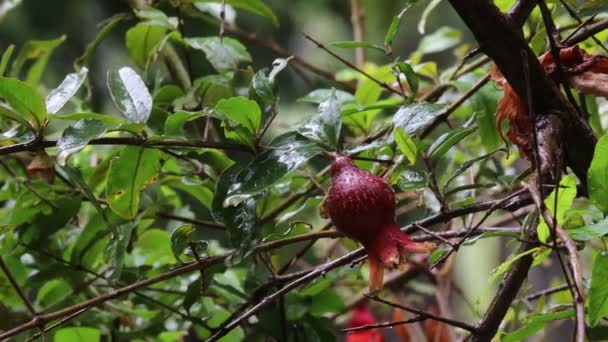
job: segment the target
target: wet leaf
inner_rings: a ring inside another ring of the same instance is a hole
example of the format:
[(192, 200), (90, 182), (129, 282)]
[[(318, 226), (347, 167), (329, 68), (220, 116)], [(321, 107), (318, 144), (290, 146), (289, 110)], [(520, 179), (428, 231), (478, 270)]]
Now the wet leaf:
[(185, 38), (184, 40), (187, 45), (194, 49), (203, 51), (210, 64), (219, 72), (237, 69), (241, 63), (252, 61), (250, 54), (245, 47), (238, 40), (227, 37), (220, 39), (220, 37), (200, 37), (198, 38)]
[(239, 173), (238, 180), (231, 189), (230, 195), (252, 194), (264, 190), (282, 177), (293, 171), (312, 158), (323, 152), (323, 149), (317, 144), (295, 133), (291, 132), (283, 135), (275, 139), (267, 151), (261, 154), (246, 168)]
[(108, 86), (112, 99), (120, 111), (133, 123), (145, 123), (149, 118), (152, 108), (152, 98), (145, 84), (138, 74), (132, 69), (128, 67), (124, 67), (118, 70), (113, 70), (108, 72)]
[(330, 89), (316, 89), (308, 94), (304, 97), (298, 99), (298, 101), (307, 102), (312, 103), (319, 104), (328, 99), (332, 94), (332, 92), (335, 92), (335, 95), (340, 106), (344, 105), (346, 103), (354, 102), (356, 101), (353, 95), (347, 92), (342, 90)]
[(107, 126), (102, 122), (95, 119), (81, 119), (73, 125), (66, 128), (57, 143), (57, 148), (59, 149), (59, 153), (57, 157), (57, 160), (60, 165), (64, 165), (69, 155), (76, 153), (83, 149), (92, 140), (100, 137), (107, 131)]
[(401, 127), (409, 136), (414, 136), (427, 126), (441, 113), (445, 105), (425, 103), (417, 103), (415, 104), (407, 105), (400, 108), (394, 116), (393, 121), (394, 128)]
[[(242, 9), (259, 15), (267, 18), (271, 19), (273, 24), (276, 26), (279, 24), (278, 19), (271, 9), (261, 0), (226, 0), (225, 2), (226, 4), (238, 9)], [(222, 0), (194, 0), (195, 3), (204, 3), (208, 2), (217, 3), (222, 3)]]
[(107, 185), (106, 196), (109, 205), (113, 212), (125, 219), (133, 219), (137, 214), (139, 207), (140, 192), (146, 188), (149, 184), (155, 183), (161, 166), (160, 162), (162, 153), (158, 150), (135, 146), (127, 146), (121, 151), (120, 155), (111, 161), (107, 176)]
[(87, 68), (83, 67), (76, 73), (68, 74), (66, 77), (58, 87), (52, 90), (46, 98), (46, 106), (48, 114), (54, 114), (58, 112), (80, 88), (87, 76), (88, 72)]
[(421, 40), (416, 51), (422, 54), (429, 54), (444, 51), (453, 47), (461, 42), (462, 36), (462, 32), (452, 28), (446, 27), (442, 27), (433, 33), (428, 35), (424, 36)]
[(319, 105), (319, 115), (315, 117), (297, 131), (302, 135), (312, 140), (329, 147), (334, 150), (338, 148), (340, 136), (340, 132), (342, 123), (340, 106), (338, 104), (338, 99), (334, 91), (324, 102)]

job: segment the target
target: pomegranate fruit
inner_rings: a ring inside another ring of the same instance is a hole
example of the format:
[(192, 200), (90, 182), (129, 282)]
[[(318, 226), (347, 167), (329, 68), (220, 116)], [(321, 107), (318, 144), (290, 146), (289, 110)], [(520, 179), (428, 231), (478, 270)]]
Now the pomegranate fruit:
[(434, 249), (435, 245), (431, 243), (418, 243), (413, 241), (403, 232), (398, 228), (395, 222), (395, 195), (391, 188), (384, 179), (356, 167), (352, 160), (348, 156), (335, 155), (331, 167), (331, 187), (321, 206), (321, 217), (330, 218), (338, 229), (348, 237), (361, 243), (368, 252), (370, 273), (369, 278), (369, 288), (371, 292), (377, 292), (382, 288), (384, 268), (405, 266), (407, 255), (411, 252), (428, 252)]

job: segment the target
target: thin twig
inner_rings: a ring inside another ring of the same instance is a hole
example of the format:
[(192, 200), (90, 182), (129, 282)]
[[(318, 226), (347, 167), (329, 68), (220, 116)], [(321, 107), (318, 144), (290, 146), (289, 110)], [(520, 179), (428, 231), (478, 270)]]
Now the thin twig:
[(309, 35), (305, 33), (303, 33), (306, 39), (307, 39), (316, 45), (317, 47), (326, 52), (339, 61), (348, 67), (360, 73), (372, 81), (376, 83), (386, 90), (390, 92), (394, 93), (400, 96), (404, 96), (404, 95), (392, 87), (388, 84), (376, 78), (368, 73), (337, 54), (330, 50), (323, 44)]
[(379, 297), (376, 295), (367, 295), (367, 297), (375, 301), (388, 305), (392, 307), (401, 309), (408, 312), (418, 315), (426, 319), (430, 319), (463, 329), (472, 333), (476, 333), (477, 328), (467, 323), (431, 314), (427, 312), (408, 306), (388, 301)]
[(424, 321), (428, 319), (428, 317), (418, 316), (410, 319), (388, 322), (372, 324), (366, 324), (358, 327), (346, 328), (341, 330), (342, 333), (346, 333), (364, 330), (368, 330), (372, 329), (392, 327), (400, 325), (409, 324)]

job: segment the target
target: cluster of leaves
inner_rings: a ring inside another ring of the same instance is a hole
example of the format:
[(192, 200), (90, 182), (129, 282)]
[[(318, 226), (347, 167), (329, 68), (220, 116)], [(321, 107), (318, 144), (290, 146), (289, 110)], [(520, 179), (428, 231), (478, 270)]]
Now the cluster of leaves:
[[(191, 20), (233, 25), (236, 11), (249, 11), (277, 25), (277, 16), (260, 0), (227, 0), (225, 14), (220, 0), (170, 1), (162, 6), (134, 8), (133, 14), (118, 14), (109, 19), (59, 86), (48, 91), (39, 83), (51, 55), (67, 38), (24, 43), (15, 56), (13, 45), (3, 52), (0, 67), (0, 97), (0, 257), (38, 312), (54, 311), (197, 260), (228, 255), (225, 263), (216, 264), (195, 275), (175, 277), (87, 312), (53, 334), (56, 341), (99, 341), (104, 334), (126, 339), (172, 341), (191, 333), (206, 339), (240, 307), (254, 303), (279, 285), (278, 278), (302, 247), (301, 243), (263, 253), (255, 249), (261, 243), (300, 235), (322, 224), (316, 212), (322, 196), (317, 187), (328, 187), (326, 151), (360, 156), (359, 167), (386, 175), (396, 192), (416, 194), (421, 200), (416, 209), (400, 219), (414, 220), (424, 214), (444, 212), (472, 205), (481, 194), (490, 196), (514, 189), (528, 174), (517, 165), (515, 152), (505, 159), (494, 116), (500, 91), (488, 83), (457, 108), (447, 106), (485, 76), (485, 65), (463, 74), (457, 66), (442, 71), (427, 56), (453, 49), (455, 57), (463, 58), (462, 32), (447, 26), (425, 35), (408, 59), (393, 56), (393, 44), (401, 21), (418, 2), (412, 1), (391, 21), (382, 45), (365, 42), (344, 41), (329, 44), (340, 49), (362, 48), (388, 56), (387, 64), (366, 63), (360, 71), (345, 69), (336, 74), (337, 85), (357, 83), (354, 93), (329, 87), (309, 91), (300, 101), (318, 106), (318, 112), (295, 128), (283, 132), (271, 125), (279, 116), (280, 73), (293, 62), (290, 58), (276, 59), (270, 68), (254, 71), (250, 53), (240, 40), (223, 36), (183, 36), (177, 14)], [(345, 299), (366, 287), (365, 272), (339, 268), (288, 294), (224, 337), (225, 342), (285, 333), (289, 340), (332, 340), (336, 331), (328, 317), (345, 311)], [(589, 175), (589, 199), (576, 198), (576, 178), (565, 176), (559, 191), (545, 199), (558, 221), (576, 241), (600, 240), (607, 232), (608, 140), (605, 136), (598, 144)], [(111, 31), (117, 30), (124, 21), (132, 24), (125, 33), (125, 47), (133, 67), (125, 66), (107, 71), (106, 81), (115, 109), (111, 114), (92, 111), (88, 74), (93, 54)], [(509, 342), (523, 339), (542, 329), (549, 321), (574, 317), (566, 299), (560, 298), (552, 305), (539, 304), (537, 312), (529, 313), (515, 331), (503, 335)], [(589, 322), (596, 326), (608, 312), (607, 257), (599, 252), (594, 260), (589, 292)], [(0, 274), (0, 330), (7, 330), (31, 318), (4, 272)], [(536, 51), (546, 50), (540, 15), (534, 11), (527, 27)], [(204, 54), (207, 72), (194, 76), (177, 52)], [(542, 246), (528, 252), (540, 266), (552, 250)], [(587, 99), (597, 133), (602, 133), (597, 102)], [(440, 1), (427, 4), (417, 29), (425, 33), (426, 20)], [(492, 278), (497, 280), (523, 253), (498, 266)], [(450, 114), (454, 125), (450, 130), (430, 131)], [(542, 221), (537, 229), (540, 241), (548, 242), (550, 229)], [(318, 264), (325, 260), (313, 251), (303, 255), (307, 262)], [(395, 166), (388, 168), (365, 158), (393, 160)], [(493, 233), (467, 240), (468, 247), (481, 239), (506, 235)], [(433, 262), (449, 250), (441, 248), (430, 257)], [(429, 96), (438, 89), (446, 91), (438, 100)], [(280, 332), (277, 321), (296, 329)], [(499, 1), (506, 9), (513, 1)], [(345, 240), (344, 248), (355, 248)]]

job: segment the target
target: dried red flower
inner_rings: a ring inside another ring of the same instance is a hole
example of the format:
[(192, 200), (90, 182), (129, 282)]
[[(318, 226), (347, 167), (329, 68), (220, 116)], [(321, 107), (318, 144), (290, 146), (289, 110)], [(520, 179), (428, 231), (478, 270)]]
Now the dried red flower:
[[(560, 62), (564, 69), (566, 82), (580, 93), (598, 96), (608, 97), (608, 57), (588, 54), (577, 46), (567, 48), (561, 49), (559, 53)], [(521, 153), (532, 161), (532, 138), (533, 128), (526, 104), (521, 99), (504, 77), (498, 68), (494, 66), (491, 72), (492, 79), (500, 86), (504, 88), (503, 98), (499, 101), (496, 113), (496, 117), (498, 128), (502, 137), (501, 125), (505, 120), (509, 120), (510, 124), (507, 135), (510, 141), (517, 145)], [(549, 51), (539, 57), (539, 62), (552, 80), (557, 83), (562, 82), (556, 61)]]
[[(354, 309), (350, 320), (348, 324), (348, 328), (354, 328), (377, 323), (375, 319), (369, 309), (364, 305), (359, 305)], [(376, 329), (367, 329), (351, 332), (346, 337), (346, 342), (383, 342), (383, 337), (381, 333)]]

